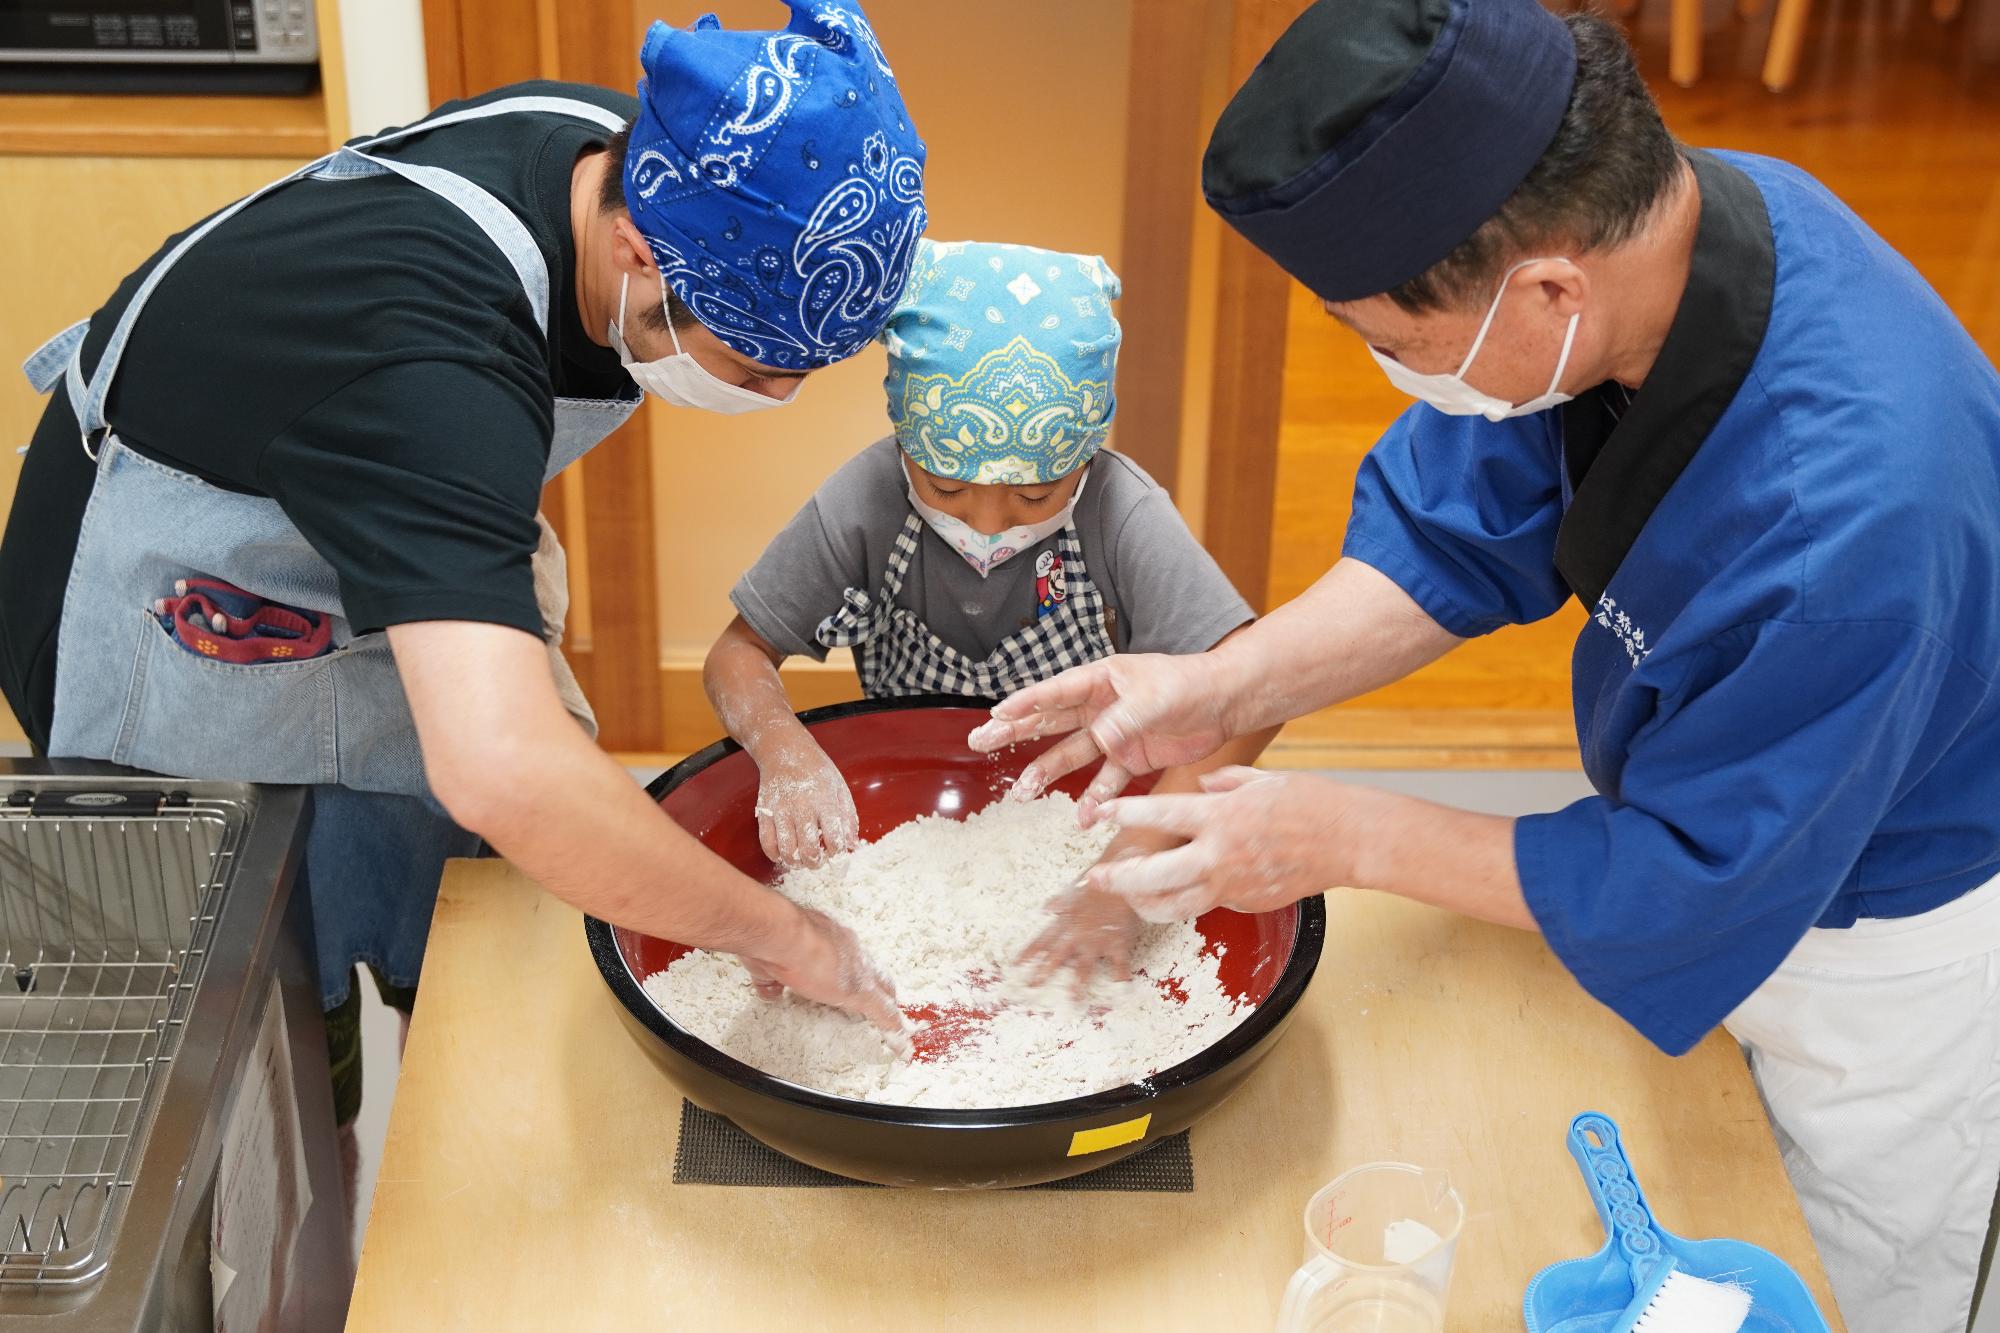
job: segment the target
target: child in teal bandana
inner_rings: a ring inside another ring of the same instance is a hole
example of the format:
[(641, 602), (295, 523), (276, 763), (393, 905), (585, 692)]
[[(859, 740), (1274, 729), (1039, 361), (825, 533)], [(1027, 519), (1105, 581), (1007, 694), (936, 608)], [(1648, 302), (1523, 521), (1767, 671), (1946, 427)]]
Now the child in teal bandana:
[[(785, 657), (851, 647), (868, 697), (944, 693), (994, 699), (1111, 652), (1203, 652), (1252, 620), (1251, 610), (1186, 527), (1165, 492), (1128, 458), (1102, 448), (1115, 414), (1118, 278), (1101, 259), (1013, 245), (921, 242), (908, 288), (882, 335), (889, 351), (888, 412), (894, 431), (836, 471), (731, 591), (738, 615), (709, 653), (704, 680), (719, 719), (759, 765), (759, 836), (773, 862), (813, 865), (854, 843), (859, 820), (842, 776), (793, 714), (777, 672)], [(1121, 898), (1077, 888), (1049, 904), (1058, 920), (1031, 950), (1036, 980), (1066, 966), (1083, 986), (1100, 964), (1124, 976), (1139, 920)], [(1201, 772), (1255, 760), (1270, 734), (1236, 741), (1205, 763), (1164, 773), (1158, 790), (1196, 790)], [(1120, 834), (1108, 858), (1158, 848), (1142, 834)]]

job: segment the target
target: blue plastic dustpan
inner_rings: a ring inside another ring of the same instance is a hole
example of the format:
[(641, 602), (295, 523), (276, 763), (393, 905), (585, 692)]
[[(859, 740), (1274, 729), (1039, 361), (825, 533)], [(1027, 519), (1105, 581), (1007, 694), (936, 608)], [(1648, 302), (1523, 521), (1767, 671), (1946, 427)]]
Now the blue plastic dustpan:
[(1524, 1301), (1526, 1333), (1609, 1333), (1635, 1295), (1637, 1284), (1670, 1256), (1681, 1271), (1703, 1280), (1734, 1283), (1749, 1288), (1754, 1300), (1742, 1333), (1831, 1333), (1806, 1286), (1789, 1266), (1766, 1249), (1737, 1240), (1683, 1240), (1657, 1224), (1625, 1153), (1618, 1128), (1608, 1116), (1586, 1112), (1572, 1120), (1567, 1141), (1607, 1231), (1606, 1245), (1593, 1256), (1560, 1262), (1541, 1271), (1529, 1284)]

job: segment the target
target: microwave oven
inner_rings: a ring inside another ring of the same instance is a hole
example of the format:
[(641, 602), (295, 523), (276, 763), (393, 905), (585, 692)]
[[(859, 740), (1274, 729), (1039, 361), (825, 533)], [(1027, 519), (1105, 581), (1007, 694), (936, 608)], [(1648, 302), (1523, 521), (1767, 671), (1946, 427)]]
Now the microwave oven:
[(147, 90), (305, 91), (316, 78), (319, 50), (313, 0), (0, 0), (0, 87), (12, 90), (91, 91)]

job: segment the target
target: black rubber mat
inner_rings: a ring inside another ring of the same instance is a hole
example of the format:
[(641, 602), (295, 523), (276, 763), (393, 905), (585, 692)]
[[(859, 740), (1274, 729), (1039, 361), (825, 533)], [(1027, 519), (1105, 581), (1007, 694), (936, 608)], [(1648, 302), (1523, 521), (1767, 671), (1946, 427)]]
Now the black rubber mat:
[[(770, 1187), (878, 1187), (803, 1164), (757, 1141), (724, 1117), (707, 1112), (684, 1100), (672, 1180), (677, 1184)], [(1032, 1189), (1140, 1192), (1193, 1192), (1194, 1170), (1187, 1131), (1182, 1131), (1139, 1153), (1078, 1176), (1028, 1187)]]

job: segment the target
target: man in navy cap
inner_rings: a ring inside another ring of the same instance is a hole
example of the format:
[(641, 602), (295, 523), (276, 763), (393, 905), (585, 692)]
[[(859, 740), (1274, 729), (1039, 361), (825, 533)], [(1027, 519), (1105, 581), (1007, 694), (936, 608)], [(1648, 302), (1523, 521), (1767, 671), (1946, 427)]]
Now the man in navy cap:
[[(1667, 1052), (1684, 1052), (1721, 1023), (1744, 1044), (1849, 1326), (1859, 1333), (1944, 1333), (1966, 1327), (2000, 1164), (2000, 690), (2000, 376), (1920, 276), (1823, 187), (1792, 166), (1750, 155), (1693, 151), (1670, 138), (1617, 30), (1593, 16), (1557, 20), (1530, 0), (1319, 0), (1279, 41), (1221, 116), (1204, 162), (1205, 191), (1223, 217), (1318, 295), (1416, 404), (1393, 425), (1362, 466), (1342, 559), (1312, 590), (1207, 655), (1110, 658), (1014, 696), (974, 743), (1078, 729), (1024, 779), (1032, 787), (1103, 754), (1094, 815), (1187, 838), (1183, 847), (1092, 872), (1157, 917), (1273, 907), (1336, 884), (1384, 890), (1541, 933), (1581, 985)], [(1574, 595), (1591, 612), (1572, 662), (1582, 763), (1599, 794), (1552, 814), (1505, 820), (1303, 774), (1221, 771), (1202, 795), (1112, 799), (1130, 773), (1193, 761), (1226, 738), (1352, 697), (1405, 675), (1470, 637), (1550, 615)]]
[[(767, 991), (783, 985), (898, 1028), (893, 999), (847, 932), (742, 876), (664, 817), (561, 703), (559, 554), (537, 517), (543, 483), (629, 417), (645, 390), (679, 407), (729, 413), (783, 406), (807, 374), (866, 347), (899, 298), (923, 223), (923, 149), (877, 37), (854, 0), (790, 0), (790, 25), (772, 33), (655, 24), (643, 44), (640, 97), (575, 84), (525, 83), (441, 108), (418, 124), (355, 142), (172, 239), (89, 318), (30, 359), (30, 378), (54, 393), (28, 452), (0, 555), (0, 685), (38, 750), (193, 777), (312, 785), (315, 814), (303, 862), (338, 1067), (353, 1064), (354, 964), (367, 960), (395, 1003), (413, 996), (443, 859), (487, 842), (568, 903), (630, 928), (742, 955)], [(359, 1077), (336, 1080), (341, 1119), (358, 1107)], [(676, 418), (680, 447), (701, 448), (701, 418)]]

